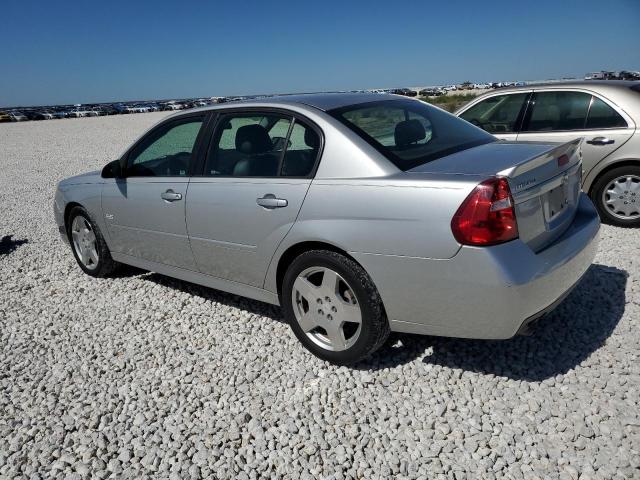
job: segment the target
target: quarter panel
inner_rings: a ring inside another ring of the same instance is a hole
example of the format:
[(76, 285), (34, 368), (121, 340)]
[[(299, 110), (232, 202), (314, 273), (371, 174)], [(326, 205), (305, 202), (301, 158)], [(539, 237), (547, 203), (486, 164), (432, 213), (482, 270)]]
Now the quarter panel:
[[(85, 209), (96, 223), (102, 232), (106, 232), (107, 228), (102, 214), (101, 201), (102, 183), (85, 183), (66, 185), (62, 183), (58, 186), (59, 192), (58, 206), (63, 214), (67, 206), (71, 203), (78, 203)], [(109, 243), (107, 236), (105, 235), (108, 245)], [(61, 217), (60, 221), (65, 221)]]
[(277, 291), (276, 274), (278, 261), (284, 252), (293, 245), (304, 242), (324, 242), (348, 252), (358, 252), (376, 255), (387, 255), (411, 258), (425, 258), (444, 259), (453, 257), (460, 248), (451, 231), (450, 222), (458, 207), (479, 181), (476, 176), (450, 175), (435, 176), (431, 178), (427, 175), (406, 173), (382, 179), (318, 180), (313, 181), (296, 222), (277, 250), (268, 270), (264, 288), (270, 291)]

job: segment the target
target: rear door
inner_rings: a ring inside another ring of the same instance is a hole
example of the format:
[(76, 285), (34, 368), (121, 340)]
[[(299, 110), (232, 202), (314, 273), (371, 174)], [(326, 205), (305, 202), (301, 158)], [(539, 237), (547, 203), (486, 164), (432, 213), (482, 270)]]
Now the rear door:
[(485, 130), (498, 138), (505, 140), (516, 140), (521, 121), (524, 114), (527, 100), (531, 92), (529, 91), (517, 91), (493, 95), (471, 105), (458, 113), (459, 117)]
[(102, 192), (102, 206), (111, 242), (110, 247), (116, 252), (163, 264), (192, 270), (196, 270), (195, 264), (188, 240), (185, 222), (185, 205), (190, 173), (199, 154), (199, 146), (205, 114), (185, 116), (163, 123), (152, 130), (137, 143), (126, 156), (125, 178), (114, 179), (105, 185)]
[(187, 226), (191, 245), (198, 268), (202, 273), (262, 288), (269, 263), (277, 247), (292, 226), (296, 219), (314, 174), (321, 147), (320, 129), (303, 120), (283, 111), (238, 110), (218, 116), (201, 176), (193, 177), (190, 183), (186, 214)]
[(517, 137), (517, 141), (539, 141), (564, 143), (580, 137), (585, 139), (582, 145), (583, 169), (585, 173), (590, 171), (594, 166), (621, 146), (632, 137), (634, 125), (627, 121), (607, 100), (588, 91), (568, 90), (555, 90), (535, 91), (523, 122), (522, 130)]

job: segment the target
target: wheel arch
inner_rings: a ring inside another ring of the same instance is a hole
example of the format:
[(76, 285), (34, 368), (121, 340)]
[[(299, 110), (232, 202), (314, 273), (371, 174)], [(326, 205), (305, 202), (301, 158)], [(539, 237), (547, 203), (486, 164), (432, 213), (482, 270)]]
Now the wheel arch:
[(612, 170), (620, 167), (629, 166), (640, 166), (640, 158), (630, 158), (628, 159), (623, 159), (614, 161), (603, 166), (601, 169), (597, 170), (597, 165), (587, 176), (587, 191), (590, 197), (594, 194), (594, 187), (600, 178), (607, 173)]
[(333, 244), (323, 241), (301, 241), (290, 246), (282, 253), (278, 259), (275, 274), (275, 278), (278, 297), (281, 297), (282, 283), (286, 271), (293, 261), (296, 258), (303, 253), (313, 250), (326, 250), (335, 252), (345, 256), (346, 257), (357, 263), (364, 269), (365, 268), (345, 250)]
[(65, 207), (63, 217), (65, 229), (68, 231), (69, 227), (69, 218), (72, 210), (76, 207), (85, 208), (79, 203), (74, 201), (70, 201)]

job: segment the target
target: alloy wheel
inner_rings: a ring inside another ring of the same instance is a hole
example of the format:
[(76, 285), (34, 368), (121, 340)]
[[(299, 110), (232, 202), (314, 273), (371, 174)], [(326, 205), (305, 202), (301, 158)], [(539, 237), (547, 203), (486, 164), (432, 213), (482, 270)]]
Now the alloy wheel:
[(95, 234), (89, 221), (83, 215), (77, 215), (72, 222), (71, 231), (72, 241), (74, 249), (81, 263), (89, 270), (94, 270), (98, 265), (99, 259)]
[(293, 284), (292, 298), (293, 308), (296, 320), (303, 331), (314, 343), (324, 349), (331, 351), (343, 351), (353, 346), (360, 336), (362, 325), (362, 316), (361, 309), (353, 290), (342, 276), (327, 267), (310, 267), (300, 273)]

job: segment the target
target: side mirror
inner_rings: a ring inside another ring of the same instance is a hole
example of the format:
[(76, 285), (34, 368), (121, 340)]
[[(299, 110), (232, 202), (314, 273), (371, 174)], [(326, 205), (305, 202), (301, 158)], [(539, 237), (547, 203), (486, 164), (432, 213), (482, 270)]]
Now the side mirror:
[(102, 170), (101, 174), (102, 178), (122, 178), (122, 169), (121, 164), (119, 159), (111, 162), (106, 165)]

